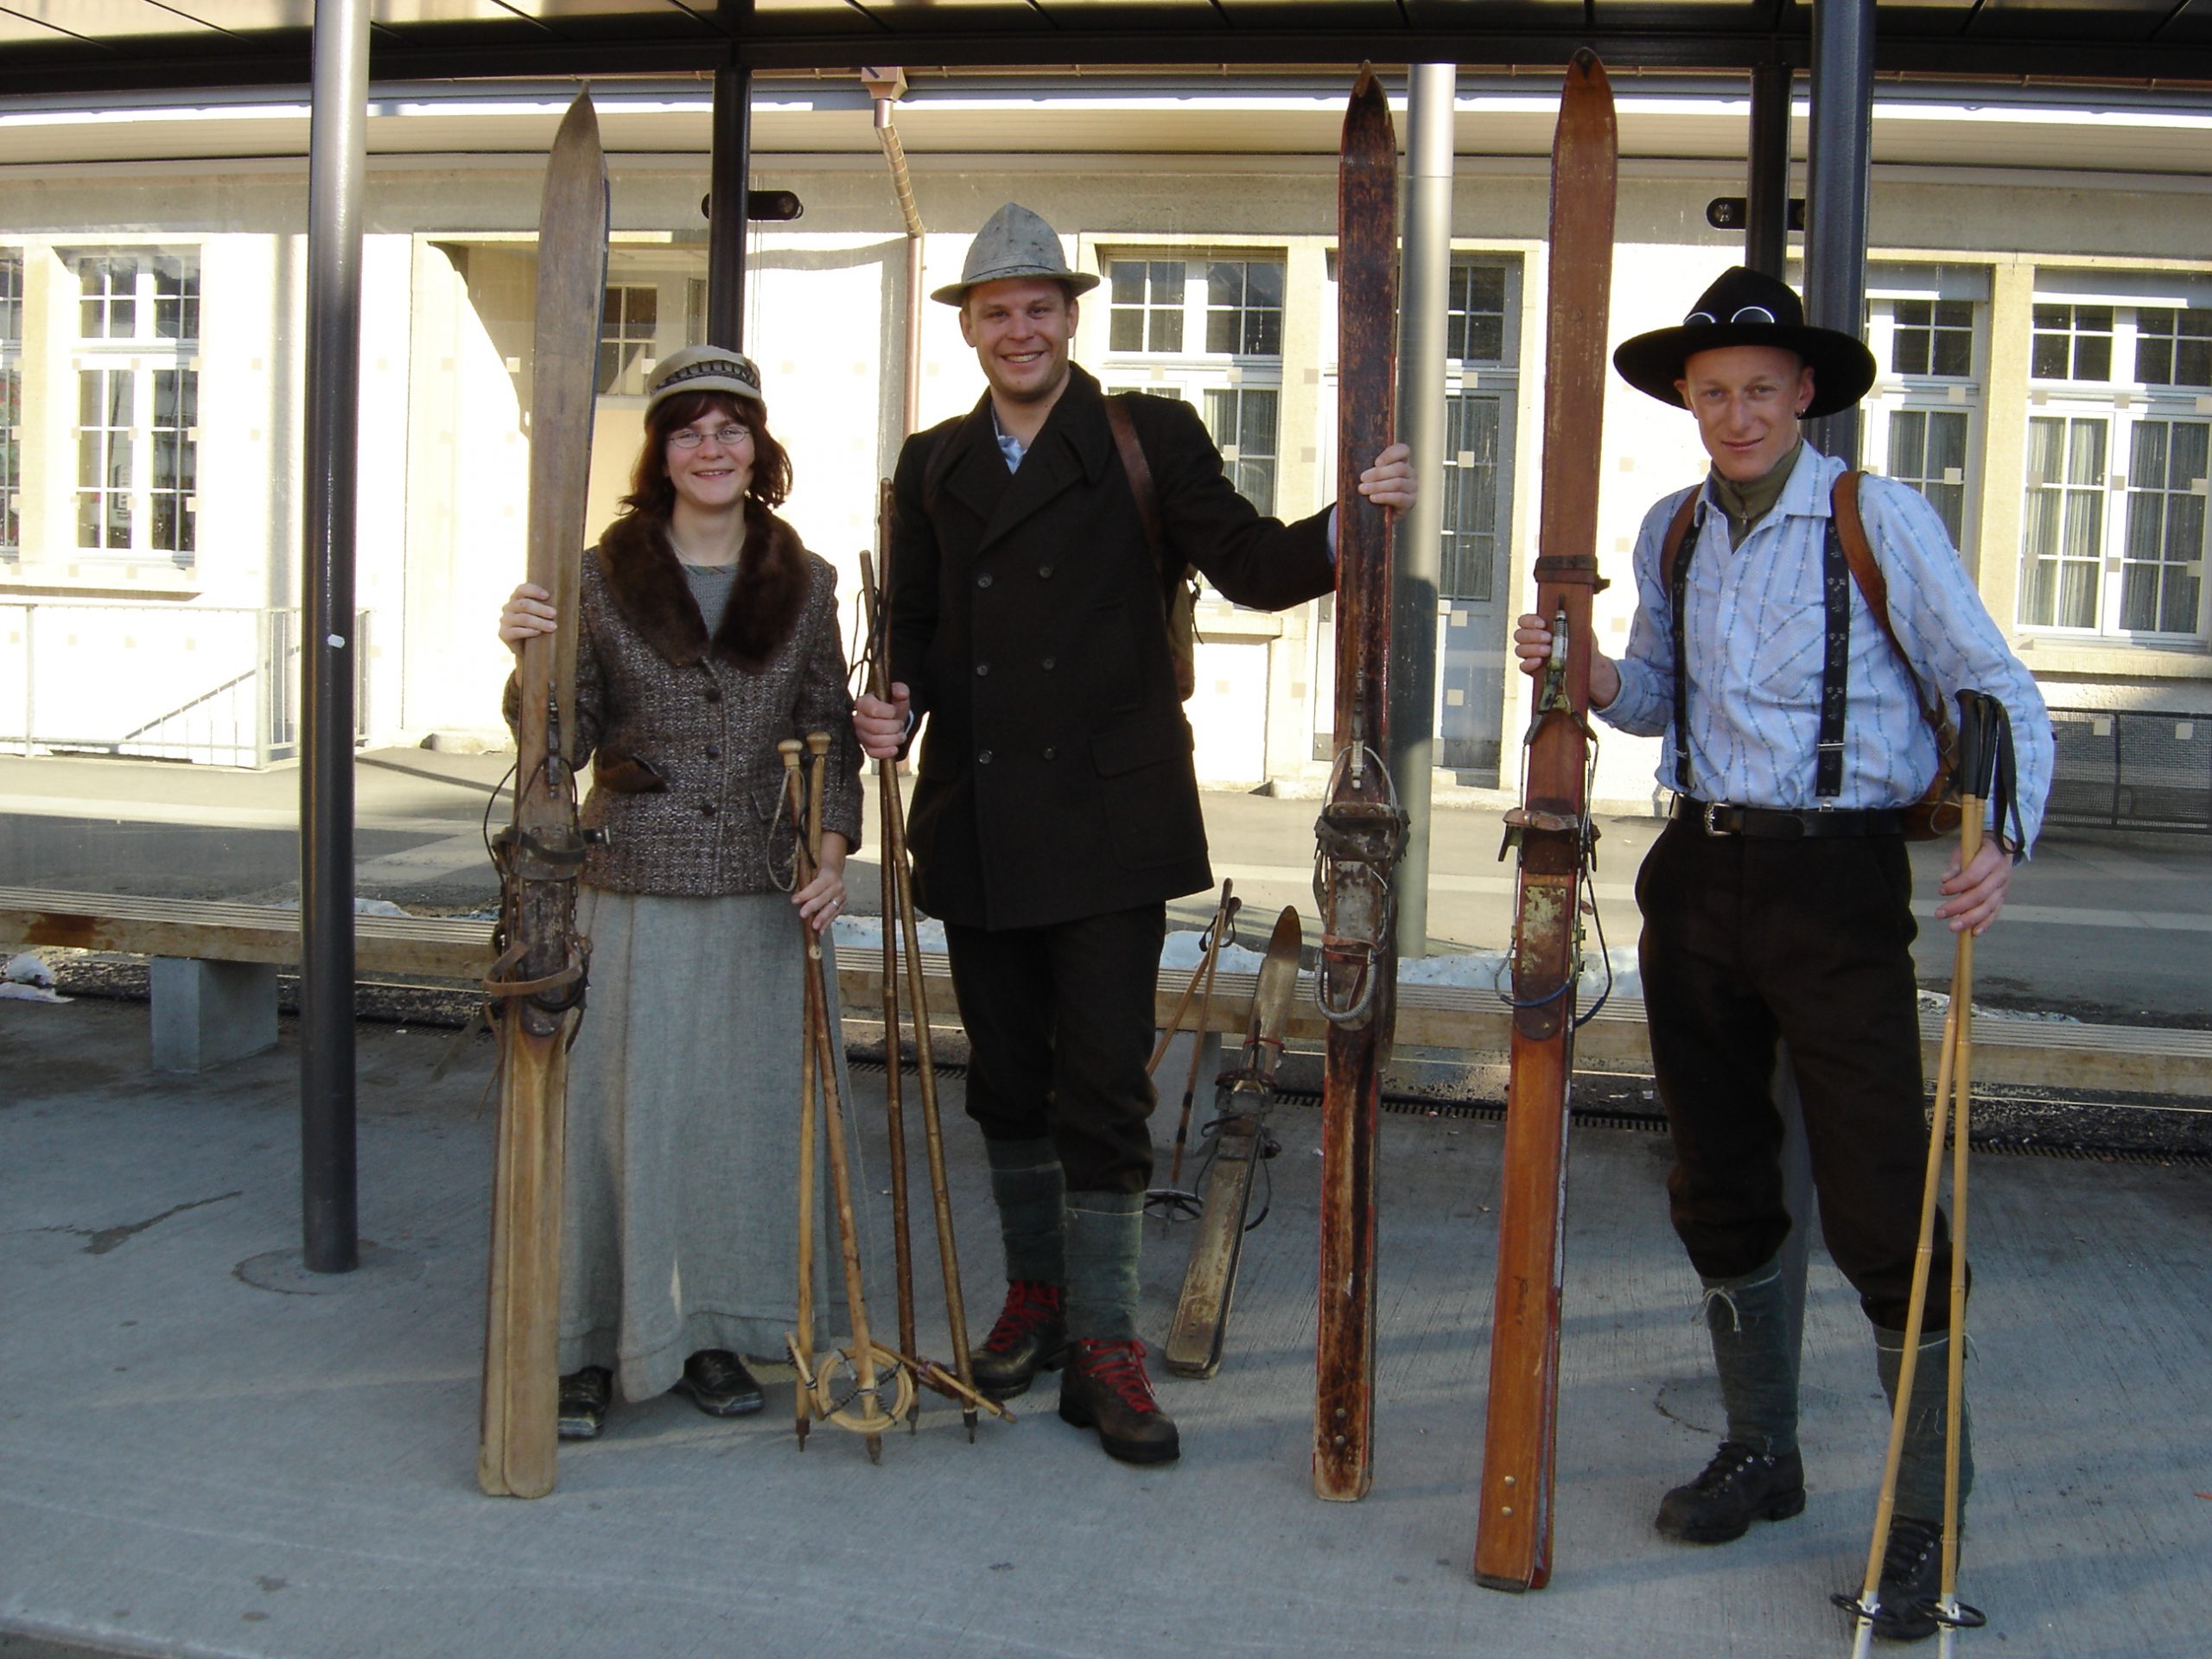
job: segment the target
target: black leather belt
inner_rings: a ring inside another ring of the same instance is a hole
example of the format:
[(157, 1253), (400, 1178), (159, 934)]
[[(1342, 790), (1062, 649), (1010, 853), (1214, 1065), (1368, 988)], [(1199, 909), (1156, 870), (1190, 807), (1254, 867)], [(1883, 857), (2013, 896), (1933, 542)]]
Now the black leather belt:
[(1676, 796), (1670, 814), (1675, 819), (1698, 824), (1710, 836), (1738, 836), (1764, 839), (1841, 838), (1902, 835), (1904, 829), (1903, 812), (1894, 809), (1777, 810), (1707, 802), (1687, 796)]

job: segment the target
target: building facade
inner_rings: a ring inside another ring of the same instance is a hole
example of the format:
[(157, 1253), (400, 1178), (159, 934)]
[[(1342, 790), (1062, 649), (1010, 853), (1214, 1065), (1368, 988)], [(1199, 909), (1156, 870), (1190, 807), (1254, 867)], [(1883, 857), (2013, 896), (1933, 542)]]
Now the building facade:
[[(299, 105), (235, 104), (69, 123), (50, 110), (0, 110), (0, 746), (98, 747), (253, 766), (291, 752), (300, 561), (306, 115)], [(2083, 741), (2129, 714), (2164, 716), (2177, 766), (2202, 766), (2212, 700), (2204, 566), (2212, 443), (2212, 128), (2185, 111), (2131, 128), (2102, 111), (1885, 94), (1878, 106), (1866, 327), (1882, 374), (1866, 406), (1862, 462), (1921, 487), (1945, 519), (1992, 610)], [(1110, 388), (1183, 398), (1198, 408), (1243, 492), (1286, 518), (1315, 511), (1334, 494), (1334, 131), (1342, 89), (1213, 80), (1190, 86), (926, 86), (898, 112), (925, 223), (924, 289), (956, 278), (973, 228), (1009, 196), (1043, 211), (1102, 285), (1084, 301), (1075, 354)], [(361, 735), (377, 744), (498, 729), (495, 612), (523, 569), (535, 218), (543, 150), (566, 92), (476, 92), (378, 101), (365, 240), (358, 572)], [(1536, 555), (1550, 99), (1467, 79), (1460, 97), (1450, 301), (1435, 757), (1453, 781), (1510, 787), (1526, 700), (1504, 645)], [(902, 429), (906, 238), (857, 87), (765, 81), (755, 108), (756, 181), (796, 191), (805, 218), (755, 230), (748, 250), (747, 334), (798, 479), (788, 516), (852, 587)], [(591, 479), (592, 524), (610, 517), (633, 456), (650, 365), (703, 333), (707, 105), (696, 89), (599, 87), (614, 201)], [(1709, 200), (1741, 191), (1742, 92), (1638, 80), (1627, 92), (1611, 332), (1616, 339), (1668, 323), (1741, 246), (1705, 220)], [(1198, 694), (1190, 706), (1202, 777), (1223, 787), (1312, 787), (1330, 753), (1332, 658), (1329, 602), (1267, 616), (1204, 596)], [(1627, 556), (1644, 509), (1704, 467), (1691, 423), (1614, 384), (1602, 443), (1600, 638), (1617, 650), (1633, 607)], [(983, 385), (950, 309), (923, 302), (921, 423), (968, 408)], [(1656, 745), (1606, 738), (1598, 794), (1618, 804), (1653, 799)]]

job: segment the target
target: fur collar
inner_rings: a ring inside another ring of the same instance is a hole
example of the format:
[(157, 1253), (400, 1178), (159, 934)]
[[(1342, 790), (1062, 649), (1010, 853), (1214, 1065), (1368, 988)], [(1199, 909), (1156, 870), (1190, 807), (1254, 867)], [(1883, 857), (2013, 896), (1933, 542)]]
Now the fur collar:
[(804, 605), (810, 582), (807, 554), (791, 526), (766, 510), (747, 505), (748, 532), (729, 602), (712, 641), (678, 561), (659, 522), (631, 513), (618, 519), (602, 534), (597, 554), (613, 600), (623, 616), (652, 648), (674, 665), (689, 667), (711, 657), (750, 673), (759, 673), (791, 633)]

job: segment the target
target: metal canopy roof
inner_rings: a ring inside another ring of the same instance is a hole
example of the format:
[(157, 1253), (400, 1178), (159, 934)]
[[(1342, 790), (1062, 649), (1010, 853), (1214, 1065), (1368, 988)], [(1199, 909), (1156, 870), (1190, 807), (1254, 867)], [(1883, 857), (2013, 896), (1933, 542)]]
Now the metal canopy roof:
[[(1738, 69), (1775, 59), (1802, 67), (1808, 56), (1811, 6), (1803, 0), (372, 0), (375, 79), (675, 73), (742, 63), (766, 69), (849, 68), (875, 62), (952, 67), (1029, 66), (1341, 64), (1362, 60), (1554, 67), (1586, 43), (1618, 67)], [(308, 79), (314, 0), (0, 0), (0, 93), (63, 94), (196, 86), (297, 84)], [(2212, 81), (2212, 0), (1884, 0), (1877, 10), (1877, 69), (1947, 75)]]

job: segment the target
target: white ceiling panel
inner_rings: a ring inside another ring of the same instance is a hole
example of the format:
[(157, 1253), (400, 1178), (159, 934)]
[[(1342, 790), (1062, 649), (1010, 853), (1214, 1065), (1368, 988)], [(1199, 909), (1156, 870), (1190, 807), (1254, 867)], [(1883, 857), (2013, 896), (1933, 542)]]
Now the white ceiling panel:
[(28, 21), (48, 24), (63, 34), (92, 37), (213, 33), (211, 25), (180, 11), (145, 0), (6, 0), (8, 10)]

